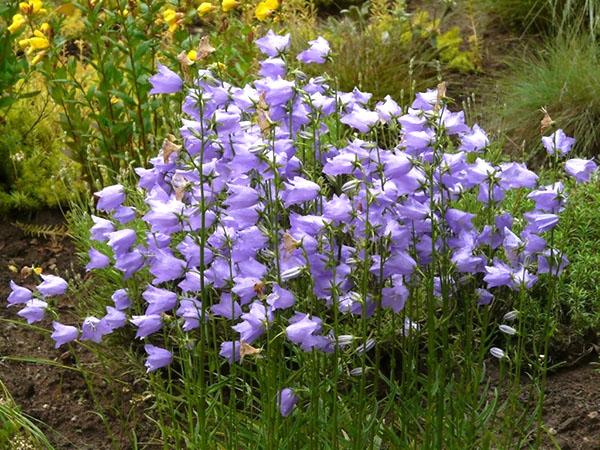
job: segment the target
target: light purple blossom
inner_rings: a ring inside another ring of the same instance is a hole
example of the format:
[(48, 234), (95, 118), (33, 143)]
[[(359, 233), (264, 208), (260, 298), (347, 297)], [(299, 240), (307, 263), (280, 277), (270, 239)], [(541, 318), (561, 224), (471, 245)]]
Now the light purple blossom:
[(183, 88), (183, 81), (178, 74), (174, 72), (162, 64), (158, 64), (158, 73), (149, 78), (149, 82), (152, 84), (152, 88), (149, 92), (149, 94), (170, 94), (178, 92)]
[(131, 305), (131, 301), (129, 297), (126, 289), (120, 289), (115, 291), (111, 297), (115, 305), (118, 310), (123, 310), (128, 309)]
[(70, 342), (74, 341), (79, 336), (79, 331), (76, 327), (64, 325), (54, 320), (53, 325), (53, 332), (50, 337), (55, 341), (55, 348), (58, 348), (63, 345)]
[(298, 399), (294, 392), (291, 388), (283, 388), (278, 394), (277, 399), (280, 412), (283, 417), (287, 417), (291, 414), (297, 403)]
[(46, 275), (42, 274), (40, 275), (43, 280), (43, 282), (37, 286), (38, 291), (45, 297), (57, 296), (62, 295), (67, 291), (68, 285), (66, 281), (62, 278), (57, 276), (51, 275)]
[(88, 340), (96, 343), (100, 343), (103, 337), (108, 334), (112, 331), (109, 325), (105, 321), (92, 316), (89, 316), (84, 319), (82, 326), (81, 341)]
[(287, 207), (312, 200), (316, 198), (320, 190), (320, 186), (313, 182), (302, 177), (296, 176), (289, 183), (285, 183), (286, 189), (284, 196), (284, 205)]
[(136, 338), (142, 339), (160, 330), (163, 324), (161, 316), (157, 314), (150, 315), (144, 315), (132, 316), (131, 323), (138, 327), (136, 335)]
[(570, 152), (572, 148), (576, 141), (575, 139), (567, 136), (562, 129), (559, 129), (551, 135), (542, 138), (542, 142), (544, 147), (549, 155), (552, 155), (557, 152), (561, 155), (565, 155)]
[(272, 30), (269, 30), (265, 36), (256, 40), (256, 44), (261, 52), (266, 55), (270, 57), (276, 57), (288, 50), (290, 43), (290, 34), (283, 35), (279, 35), (275, 34)]
[(18, 285), (11, 280), (10, 285), (11, 292), (7, 300), (9, 305), (22, 304), (27, 302), (32, 299), (32, 291), (28, 289)]
[(566, 173), (573, 177), (576, 181), (580, 183), (584, 182), (588, 182), (591, 176), (597, 169), (597, 165), (594, 161), (582, 159), (575, 158), (569, 160), (565, 162), (565, 169)]
[(303, 51), (297, 55), (297, 60), (306, 64), (311, 63), (321, 64), (325, 63), (330, 51), (330, 47), (328, 42), (323, 38), (319, 36), (318, 38), (312, 41), (309, 41), (309, 48)]
[(145, 367), (147, 367), (147, 373), (154, 371), (160, 368), (168, 366), (172, 362), (173, 356), (171, 352), (167, 350), (150, 344), (146, 344), (144, 348), (148, 356), (145, 363)]
[(107, 212), (114, 211), (120, 207), (125, 199), (124, 187), (119, 184), (115, 184), (117, 185), (108, 186), (94, 194), (98, 199), (96, 207), (98, 210)]
[(90, 271), (94, 269), (102, 269), (108, 267), (110, 263), (110, 258), (94, 248), (90, 248), (88, 253), (90, 260), (86, 267), (86, 271)]
[(44, 318), (45, 312), (48, 305), (47, 303), (41, 300), (36, 299), (32, 299), (25, 303), (25, 307), (20, 310), (17, 314), (21, 317), (25, 318), (29, 324), (31, 324), (40, 321)]

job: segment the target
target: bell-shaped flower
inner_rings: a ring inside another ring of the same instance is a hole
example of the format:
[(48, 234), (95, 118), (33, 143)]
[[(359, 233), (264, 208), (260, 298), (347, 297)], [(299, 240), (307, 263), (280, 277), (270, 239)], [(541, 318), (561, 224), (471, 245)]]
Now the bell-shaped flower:
[(546, 212), (551, 212), (555, 213), (560, 211), (564, 205), (566, 197), (564, 193), (564, 186), (562, 182), (557, 182), (551, 185), (540, 187), (540, 188), (529, 193), (527, 197), (535, 202), (535, 209)]
[(295, 394), (293, 390), (289, 388), (284, 388), (278, 393), (277, 397), (277, 401), (280, 413), (284, 417), (288, 417), (292, 412), (298, 402), (298, 398)]
[(273, 320), (272, 312), (266, 308), (262, 303), (255, 301), (251, 306), (249, 312), (241, 315), (243, 322), (239, 323), (231, 328), (240, 333), (240, 339), (245, 342), (250, 344), (265, 333), (267, 324)]
[(511, 163), (506, 163), (500, 164), (501, 172), (499, 176), (500, 180), (500, 186), (505, 190), (523, 188), (534, 188), (538, 179), (537, 175), (526, 167), (525, 164), (513, 162)]
[(112, 330), (106, 321), (97, 318), (92, 316), (89, 316), (84, 319), (82, 326), (81, 341), (88, 340), (96, 343), (100, 343), (103, 337), (111, 332)]
[(384, 308), (392, 310), (394, 313), (398, 313), (405, 308), (404, 307), (409, 295), (409, 291), (404, 284), (402, 276), (398, 275), (392, 276), (393, 286), (389, 287), (383, 288), (381, 306)]
[(114, 225), (111, 221), (92, 215), (91, 216), (94, 223), (90, 230), (91, 234), (93, 240), (100, 242), (106, 242), (109, 238), (109, 234), (115, 231)]
[(242, 314), (242, 309), (237, 301), (233, 300), (233, 296), (229, 293), (222, 293), (220, 298), (220, 302), (215, 304), (211, 306), (211, 311), (214, 315), (226, 318), (230, 320), (238, 319)]
[(125, 206), (120, 206), (113, 212), (113, 217), (119, 221), (119, 223), (124, 224), (128, 223), (135, 219), (136, 215), (136, 211), (133, 207)]
[(168, 281), (176, 280), (181, 277), (187, 264), (182, 260), (174, 256), (170, 250), (158, 250), (154, 255), (152, 261), (149, 265), (150, 267), (150, 273), (156, 277), (151, 282), (156, 285)]
[(290, 320), (290, 325), (286, 327), (286, 335), (290, 341), (300, 346), (305, 351), (309, 351), (313, 349), (326, 350), (331, 342), (328, 338), (317, 334), (321, 332), (322, 324), (322, 320), (316, 317), (311, 317), (309, 314), (297, 313)]
[(160, 330), (163, 324), (161, 316), (157, 314), (150, 315), (132, 316), (130, 322), (134, 324), (137, 328), (136, 338), (142, 339)]
[(102, 269), (108, 267), (110, 263), (110, 258), (94, 248), (90, 248), (88, 253), (90, 260), (86, 266), (86, 272), (94, 269)]
[(545, 213), (531, 212), (523, 214), (528, 223), (526, 230), (533, 233), (542, 233), (550, 230), (556, 226), (559, 220), (559, 216), (555, 214)]
[(379, 120), (379, 116), (377, 112), (371, 111), (357, 105), (356, 105), (347, 113), (342, 115), (340, 122), (345, 124), (363, 133), (367, 133)]
[(134, 248), (132, 251), (121, 254), (117, 254), (115, 257), (115, 263), (114, 267), (124, 273), (124, 279), (128, 279), (135, 273), (143, 267), (144, 263), (144, 257), (138, 249)]
[(350, 221), (352, 213), (352, 205), (345, 193), (338, 196), (334, 194), (330, 201), (324, 202), (323, 213), (323, 217), (337, 223), (346, 223)]
[(513, 269), (501, 261), (495, 260), (493, 265), (485, 267), (486, 274), (483, 279), (487, 284), (488, 289), (493, 287), (506, 286), (511, 286), (513, 281)]
[(8, 297), (7, 301), (8, 301), (9, 305), (22, 304), (27, 302), (32, 299), (32, 291), (24, 287), (18, 285), (11, 280), (10, 285), (11, 292)]
[(273, 57), (265, 59), (259, 62), (260, 66), (259, 75), (266, 78), (276, 79), (285, 77), (286, 73), (286, 65), (285, 61), (281, 58), (277, 57)]
[(109, 186), (93, 194), (98, 197), (98, 201), (96, 207), (98, 210), (107, 212), (114, 211), (121, 206), (125, 198), (124, 186), (117, 184)]
[(101, 319), (106, 323), (110, 329), (112, 331), (116, 329), (121, 328), (127, 324), (127, 318), (125, 313), (118, 309), (110, 306), (106, 306), (106, 315)]
[(489, 145), (489, 140), (487, 135), (484, 130), (480, 128), (476, 123), (472, 128), (470, 133), (466, 133), (460, 136), (460, 140), (461, 144), (458, 150), (469, 152), (479, 152)]
[(43, 282), (37, 286), (37, 290), (45, 297), (56, 296), (62, 295), (67, 291), (68, 285), (66, 281), (62, 278), (57, 276), (51, 275), (43, 275), (42, 273), (41, 277), (43, 280)]
[(53, 348), (58, 348), (63, 345), (70, 342), (74, 341), (79, 335), (79, 331), (76, 327), (64, 325), (54, 320), (53, 324), (53, 332), (50, 337), (55, 341), (55, 347)]
[(29, 325), (30, 324), (40, 321), (44, 318), (45, 312), (48, 305), (47, 303), (38, 299), (33, 299), (25, 302), (25, 307), (20, 310), (17, 315), (26, 319)]
[(295, 298), (293, 293), (283, 288), (274, 283), (272, 293), (267, 296), (267, 302), (271, 307), (273, 311), (280, 309), (286, 309), (292, 307), (295, 303)]
[(562, 129), (557, 129), (552, 135), (548, 136), (542, 137), (542, 143), (548, 154), (551, 155), (555, 154), (557, 152), (561, 155), (565, 155), (570, 152), (576, 141), (575, 139), (567, 136)]
[(257, 39), (255, 42), (261, 52), (266, 55), (270, 57), (276, 57), (283, 53), (287, 51), (290, 45), (290, 34), (283, 35), (279, 35), (275, 34), (272, 30), (269, 30), (266, 35), (261, 38)]
[(377, 103), (375, 109), (378, 114), (381, 121), (387, 123), (393, 118), (397, 118), (402, 114), (402, 110), (398, 104), (388, 95), (384, 99), (384, 100)]
[(169, 94), (179, 92), (183, 87), (183, 81), (178, 74), (174, 72), (162, 64), (158, 64), (158, 73), (149, 78), (152, 88), (149, 92), (149, 94)]
[(228, 360), (231, 365), (234, 362), (240, 361), (241, 357), (240, 351), (241, 349), (241, 343), (238, 339), (238, 341), (225, 341), (221, 343), (219, 355), (224, 358)]
[(147, 289), (142, 293), (142, 297), (149, 303), (145, 313), (147, 315), (153, 315), (168, 311), (174, 308), (177, 303), (177, 294), (168, 290), (154, 287), (155, 286), (148, 285)]
[(116, 309), (121, 310), (128, 309), (131, 305), (131, 301), (128, 294), (127, 289), (122, 288), (115, 291), (111, 297), (114, 303)]
[(566, 161), (565, 165), (565, 169), (566, 173), (574, 178), (578, 183), (584, 182), (588, 182), (592, 174), (597, 170), (597, 166), (595, 162), (591, 160), (589, 160), (574, 158)]
[[(184, 319), (184, 323), (182, 329), (186, 332), (199, 327), (201, 318), (203, 314), (202, 307), (202, 303), (195, 299), (186, 298), (181, 300), (180, 305), (176, 312), (176, 315)], [(206, 318), (207, 318), (206, 310), (204, 313)]]
[(172, 362), (173, 356), (171, 352), (165, 349), (151, 345), (152, 344), (146, 344), (144, 348), (148, 356), (145, 362), (145, 366), (147, 369), (147, 373), (154, 371), (160, 368), (168, 366)]
[(286, 182), (285, 185), (286, 189), (283, 194), (284, 205), (287, 207), (297, 204), (313, 200), (316, 198), (320, 190), (320, 186), (313, 182), (298, 176), (289, 181), (291, 182)]
[(131, 229), (123, 229), (109, 233), (108, 244), (112, 249), (116, 256), (124, 254), (129, 251), (132, 246), (135, 242), (137, 237), (135, 231)]
[(297, 60), (306, 64), (311, 63), (321, 64), (325, 63), (330, 52), (330, 46), (327, 40), (320, 36), (316, 39), (308, 42), (310, 47), (297, 55)]

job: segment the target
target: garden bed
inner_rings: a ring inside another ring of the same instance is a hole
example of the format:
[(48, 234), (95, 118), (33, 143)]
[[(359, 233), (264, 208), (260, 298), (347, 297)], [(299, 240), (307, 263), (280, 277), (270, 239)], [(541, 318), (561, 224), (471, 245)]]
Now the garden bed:
[[(25, 413), (44, 423), (43, 429), (59, 449), (111, 449), (102, 419), (95, 413), (96, 407), (87, 389), (84, 377), (77, 371), (45, 364), (6, 360), (0, 363), (0, 377)], [(545, 407), (545, 423), (559, 448), (592, 450), (600, 447), (600, 372), (589, 358), (575, 366), (558, 372), (549, 376)], [(18, 276), (8, 267), (41, 266), (45, 273), (64, 274), (70, 271), (80, 271), (73, 244), (67, 236), (51, 239), (31, 237), (12, 224), (11, 219), (5, 219), (0, 225), (0, 297), (4, 299), (9, 295), (8, 283), (11, 278), (27, 286), (27, 278)], [(48, 360), (60, 365), (74, 368), (72, 357), (62, 349), (54, 350), (50, 338), (24, 326), (3, 321), (0, 327), (0, 356)], [(128, 448), (129, 442), (128, 429), (119, 420), (125, 413), (106, 416), (107, 424), (118, 439), (117, 448)], [(61, 213), (48, 211), (39, 214), (32, 223), (50, 225), (62, 225)], [(105, 411), (111, 407), (110, 397), (115, 388), (104, 385), (99, 391)], [(120, 407), (130, 407), (136, 387), (121, 390)], [(76, 298), (68, 297), (60, 307), (61, 315), (73, 314)], [(0, 307), (0, 318), (13, 320), (18, 319), (14, 310)], [(80, 357), (91, 362), (95, 356), (80, 350)], [(142, 423), (137, 428), (150, 437), (150, 429)], [(40, 325), (44, 328), (50, 328), (48, 319)], [(548, 439), (545, 448), (555, 448)], [(150, 444), (141, 448), (153, 448)]]

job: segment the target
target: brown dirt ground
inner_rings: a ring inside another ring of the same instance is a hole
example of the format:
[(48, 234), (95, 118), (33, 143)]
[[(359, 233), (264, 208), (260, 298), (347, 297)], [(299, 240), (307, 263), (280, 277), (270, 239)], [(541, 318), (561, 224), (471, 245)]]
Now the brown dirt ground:
[[(130, 428), (137, 427), (137, 436), (149, 435), (143, 431), (144, 425), (137, 425), (141, 411), (136, 415), (130, 405), (137, 388), (124, 385), (110, 386), (98, 376), (92, 381), (97, 388), (95, 395), (105, 412), (106, 423), (94, 412), (97, 408), (87, 388), (84, 376), (78, 371), (41, 364), (7, 360), (2, 357), (26, 357), (49, 360), (68, 367), (75, 367), (75, 360), (64, 347), (55, 351), (50, 335), (43, 335), (39, 332), (1, 319), (17, 320), (23, 322), (16, 314), (17, 308), (6, 308), (6, 299), (10, 291), (8, 280), (12, 279), (19, 284), (32, 288), (36, 283), (33, 277), (14, 272), (8, 267), (41, 266), (44, 273), (51, 273), (67, 278), (79, 270), (72, 242), (66, 237), (54, 239), (36, 238), (29, 236), (12, 224), (13, 218), (2, 218), (0, 223), (0, 377), (23, 412), (44, 424), (42, 428), (58, 449), (99, 450), (114, 448), (123, 449), (130, 448)], [(69, 323), (78, 321), (74, 316), (74, 298), (61, 298), (58, 308), (62, 322)], [(76, 348), (80, 364), (101, 375), (94, 355), (80, 348)], [(63, 220), (58, 212), (42, 212), (33, 221), (38, 224), (62, 225)], [(51, 331), (51, 320), (47, 319), (37, 325)], [(109, 427), (116, 438), (112, 446), (105, 426)], [(128, 423), (124, 418), (128, 413), (130, 418)], [(0, 443), (0, 448), (7, 444)]]
[[(24, 412), (46, 424), (43, 428), (59, 449), (99, 450), (112, 448), (102, 421), (94, 412), (95, 406), (88, 392), (83, 376), (75, 371), (45, 365), (11, 361), (2, 361), (0, 357), (0, 377)], [(554, 436), (555, 444), (546, 444), (545, 449), (560, 448), (567, 450), (585, 450), (600, 449), (600, 365), (592, 363), (584, 363), (549, 376), (545, 408), (545, 423)], [(73, 245), (67, 237), (51, 240), (30, 237), (12, 224), (12, 219), (5, 218), (0, 224), (0, 319), (16, 319), (15, 310), (4, 307), (10, 278), (26, 286), (34, 284), (33, 280), (11, 271), (8, 266), (13, 265), (20, 269), (24, 266), (39, 265), (47, 272), (66, 276), (78, 270)], [(63, 350), (55, 350), (50, 338), (23, 327), (0, 320), (0, 356), (25, 356), (48, 359), (71, 367), (74, 362), (70, 355)], [(107, 422), (116, 436), (115, 448), (124, 449), (130, 448), (130, 428), (136, 428), (139, 436), (150, 436), (148, 424), (140, 421), (140, 411), (136, 416), (129, 405), (136, 389), (117, 388), (118, 405), (114, 404), (115, 388), (104, 385), (99, 391), (103, 406), (107, 412)], [(35, 223), (62, 224), (61, 214), (45, 212), (35, 217)], [(74, 299), (66, 299), (59, 307), (61, 315), (73, 315)], [(93, 361), (94, 356), (82, 350), (81, 360)], [(41, 326), (50, 329), (50, 321), (45, 321)]]

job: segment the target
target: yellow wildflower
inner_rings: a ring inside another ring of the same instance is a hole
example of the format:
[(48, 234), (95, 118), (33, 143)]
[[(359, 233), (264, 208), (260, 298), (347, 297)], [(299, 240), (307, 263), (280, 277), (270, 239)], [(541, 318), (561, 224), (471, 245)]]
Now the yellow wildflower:
[(24, 14), (31, 15), (39, 13), (43, 14), (47, 12), (43, 7), (43, 3), (42, 0), (28, 0), (27, 2), (23, 2), (19, 3), (19, 7), (20, 11)]
[(51, 29), (50, 25), (46, 22), (43, 22), (39, 29), (42, 33), (47, 34), (51, 31)]
[(115, 96), (111, 96), (110, 101), (110, 103), (114, 105), (120, 102), (120, 99), (119, 98)]
[(28, 48), (27, 53), (30, 54), (37, 50), (43, 50), (47, 49), (50, 45), (48, 38), (39, 30), (34, 31), (34, 36), (27, 39), (21, 39), (18, 43), (21, 48)]
[(187, 57), (190, 61), (194, 61), (196, 60), (198, 55), (196, 50), (191, 50), (187, 53)]
[(33, 267), (33, 272), (38, 275), (40, 275), (43, 271), (44, 270), (40, 267)]
[(198, 6), (197, 11), (200, 17), (204, 16), (208, 14), (214, 10), (216, 8), (212, 3), (208, 2), (203, 2)]
[(26, 20), (24, 16), (20, 14), (15, 14), (12, 19), (12, 24), (8, 27), (8, 31), (12, 34), (13, 34), (20, 30), (25, 24)]
[(235, 0), (222, 0), (222, 9), (224, 12), (228, 12), (234, 9), (239, 5), (239, 1)]
[(255, 13), (256, 18), (262, 21), (266, 20), (279, 6), (279, 0), (264, 0), (259, 3), (256, 8)]
[(184, 16), (182, 13), (179, 13), (173, 9), (169, 8), (163, 12), (163, 18), (164, 22), (168, 24), (169, 28), (168, 31), (172, 33), (176, 31), (181, 22)]
[(42, 52), (37, 53), (31, 61), (31, 65), (35, 65), (44, 57), (46, 53), (45, 51), (40, 51)]

